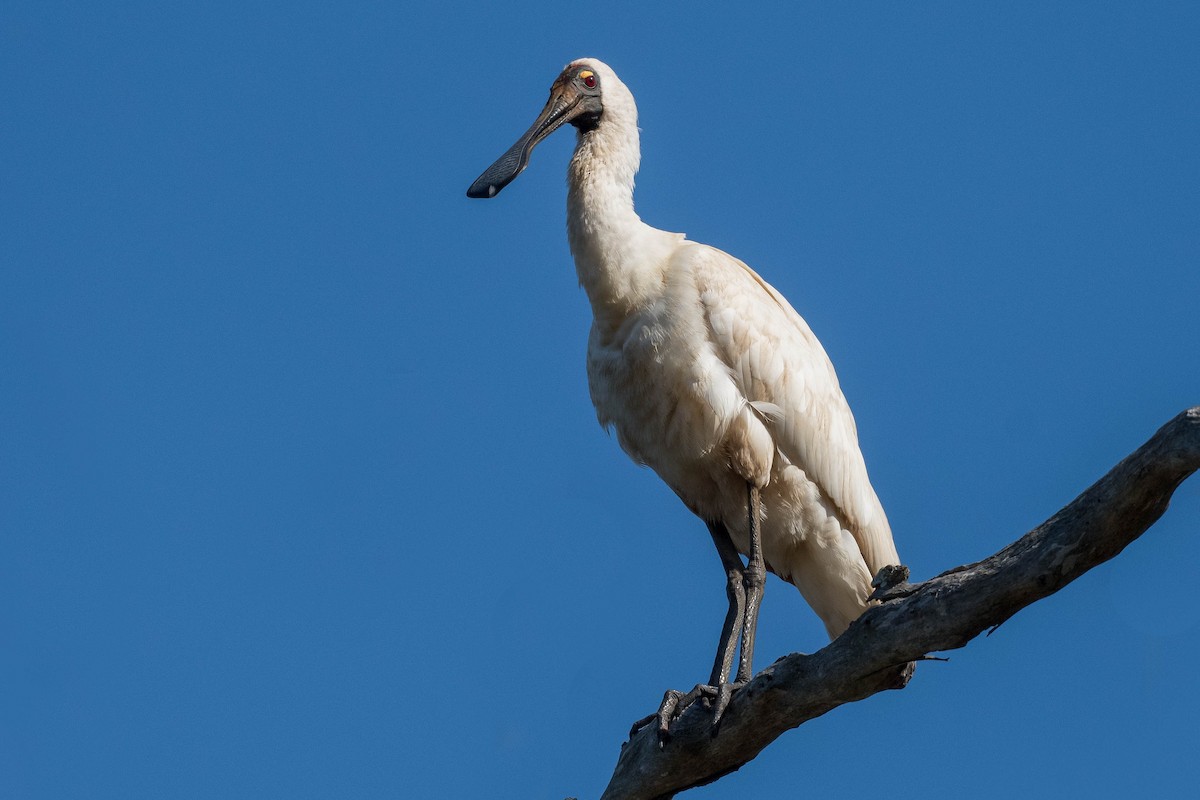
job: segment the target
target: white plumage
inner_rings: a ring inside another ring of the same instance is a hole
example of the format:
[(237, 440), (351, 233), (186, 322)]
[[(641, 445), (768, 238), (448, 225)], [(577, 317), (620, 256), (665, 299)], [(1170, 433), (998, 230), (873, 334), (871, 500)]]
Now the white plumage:
[(500, 161), (472, 186), (471, 196), (492, 196), (522, 169), (532, 146), (565, 120), (581, 129), (568, 172), (568, 238), (579, 276), (595, 315), (587, 349), (587, 374), (599, 421), (614, 430), (622, 448), (636, 461), (653, 469), (698, 517), (724, 526), (741, 554), (750, 553), (747, 485), (760, 490), (762, 555), (769, 570), (797, 586), (835, 638), (866, 608), (872, 577), (883, 565), (900, 564), (886, 517), (868, 478), (853, 419), (827, 355), (803, 319), (778, 292), (740, 261), (719, 250), (646, 225), (635, 213), (632, 194), (640, 157), (636, 107), (631, 93), (605, 63), (583, 58), (565, 68), (538, 123), (520, 142)]
[[(601, 423), (614, 429), (621, 446), (634, 460), (653, 468), (699, 518), (724, 522), (740, 552), (749, 553), (745, 483), (760, 487), (764, 512), (762, 535), (764, 559), (772, 572), (796, 584), (834, 637), (865, 609), (871, 578), (882, 566), (899, 563), (886, 517), (870, 484), (858, 445), (854, 422), (825, 352), (799, 315), (749, 268), (721, 251), (681, 240), (661, 262), (641, 264), (660, 291), (625, 314), (598, 314), (589, 339), (587, 362), (591, 394)], [(593, 304), (612, 308), (610, 299), (589, 291)], [(595, 266), (577, 258), (583, 281)]]

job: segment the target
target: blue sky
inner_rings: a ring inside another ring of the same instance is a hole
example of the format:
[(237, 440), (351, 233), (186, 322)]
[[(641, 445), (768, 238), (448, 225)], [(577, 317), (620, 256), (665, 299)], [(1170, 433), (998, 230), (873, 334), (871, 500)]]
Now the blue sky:
[[(1190, 3), (644, 4), (206, 4), (14, 2), (0, 13), (0, 796), (18, 798), (598, 797), (631, 721), (653, 709), (666, 687), (686, 688), (706, 677), (725, 605), (720, 567), (705, 530), (652, 474), (633, 466), (594, 421), (582, 364), (590, 311), (575, 279), (563, 231), (568, 131), (543, 143), (523, 176), (493, 202), (467, 201), (465, 187), (529, 125), (562, 65), (585, 54), (610, 63), (639, 99), (644, 160), (636, 199), (644, 220), (735, 253), (786, 294), (827, 346), (857, 417), (864, 451), (904, 559), (919, 578), (986, 556), (1056, 511), (1200, 395), (1200, 102), (1200, 6)], [(888, 784), (931, 795), (1163, 797), (1189, 794), (1200, 724), (1194, 587), (1200, 483), (1190, 480), (1158, 526), (1119, 557), (940, 664), (922, 665), (909, 689), (842, 708), (785, 736), (742, 771), (688, 797), (733, 798), (759, 793), (862, 796)], [(759, 663), (824, 644), (821, 626), (790, 586), (771, 580), (760, 625)]]

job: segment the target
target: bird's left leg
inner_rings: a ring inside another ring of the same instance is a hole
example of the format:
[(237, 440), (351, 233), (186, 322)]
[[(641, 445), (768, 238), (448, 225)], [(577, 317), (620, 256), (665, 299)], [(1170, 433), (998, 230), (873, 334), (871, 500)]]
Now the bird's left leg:
[(723, 682), (716, 684), (718, 690), (714, 702), (714, 727), (719, 724), (734, 691), (747, 683), (753, 675), (752, 664), (757, 622), (765, 585), (765, 565), (762, 552), (761, 533), (761, 506), (759, 489), (749, 482), (747, 504), (749, 539), (749, 553), (746, 565), (742, 572), (742, 587), (745, 600), (743, 619), (741, 627), (741, 644), (739, 665), (735, 680), (731, 683)]
[[(712, 698), (714, 735), (732, 697), (733, 691), (747, 683), (753, 675), (752, 664), (757, 621), (765, 584), (765, 568), (761, 538), (761, 500), (758, 488), (747, 482), (747, 507), (749, 538), (749, 556), (744, 567), (724, 525), (710, 522), (709, 528), (727, 574), (727, 593), (730, 603), (709, 685), (701, 684), (686, 694), (669, 689), (657, 713), (634, 723), (630, 736), (651, 721), (657, 720), (660, 741), (667, 741), (671, 722), (700, 697)], [(739, 627), (741, 636), (740, 657), (736, 680), (728, 682)]]
[(652, 721), (657, 721), (660, 741), (669, 740), (671, 723), (700, 697), (715, 698), (717, 704), (713, 722), (714, 726), (718, 723), (734, 687), (729, 683), (734, 658), (746, 615), (745, 568), (725, 524), (711, 520), (707, 525), (726, 574), (726, 590), (728, 606), (709, 683), (699, 684), (687, 693), (668, 689), (657, 713), (635, 722), (630, 735)]

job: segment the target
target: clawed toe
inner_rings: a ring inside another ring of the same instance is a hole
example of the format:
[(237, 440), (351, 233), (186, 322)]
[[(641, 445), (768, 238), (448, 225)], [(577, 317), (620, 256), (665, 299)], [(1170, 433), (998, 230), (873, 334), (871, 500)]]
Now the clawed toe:
[(689, 707), (702, 698), (708, 701), (707, 705), (713, 709), (712, 732), (716, 736), (717, 729), (734, 692), (745, 683), (741, 682), (716, 686), (705, 684), (698, 684), (690, 691), (686, 693), (668, 689), (657, 712), (635, 722), (630, 731), (630, 739), (640, 730), (650, 724), (656, 722), (657, 733), (660, 743), (664, 744), (671, 739), (671, 726)]
[(667, 691), (656, 715), (658, 735), (660, 742), (664, 743), (670, 740), (670, 725), (690, 706), (702, 697), (717, 697), (720, 689), (706, 684), (697, 684), (691, 691), (685, 694), (674, 690)]
[(716, 735), (725, 712), (734, 693), (736, 691), (744, 686), (747, 682), (743, 681), (741, 682), (721, 684), (713, 703), (712, 736)]

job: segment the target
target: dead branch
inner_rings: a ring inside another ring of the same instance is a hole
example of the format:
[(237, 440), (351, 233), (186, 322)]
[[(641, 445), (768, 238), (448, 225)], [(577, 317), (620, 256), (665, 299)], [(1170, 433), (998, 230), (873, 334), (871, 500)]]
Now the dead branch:
[(673, 725), (671, 741), (661, 746), (653, 726), (647, 726), (623, 746), (616, 767), (602, 800), (646, 800), (668, 798), (685, 789), (709, 783), (745, 765), (778, 736), (842, 704), (863, 699), (882, 690), (903, 688), (911, 677), (915, 661), (926, 659), (928, 653), (961, 647), (985, 630), (994, 629), (1021, 609), (1053, 593), (1097, 565), (1116, 556), (1163, 514), (1176, 487), (1200, 466), (1200, 409), (1200, 405), (1181, 413), (1065, 508), (1018, 540), (981, 562), (953, 569), (920, 584), (907, 584), (902, 573), (885, 576), (875, 595), (884, 601), (864, 614), (844, 634), (814, 655), (788, 655), (763, 671), (733, 697), (716, 737), (711, 735), (707, 708), (696, 703)]

